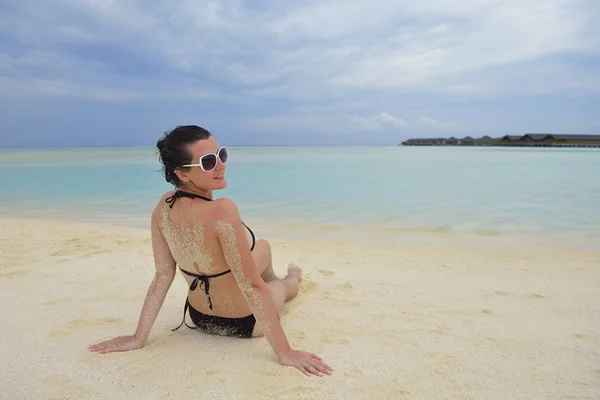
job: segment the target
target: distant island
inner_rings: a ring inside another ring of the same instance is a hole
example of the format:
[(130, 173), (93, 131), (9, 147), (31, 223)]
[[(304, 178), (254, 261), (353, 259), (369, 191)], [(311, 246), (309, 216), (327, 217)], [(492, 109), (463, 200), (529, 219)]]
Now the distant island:
[(523, 147), (589, 147), (600, 148), (600, 135), (578, 134), (559, 134), (529, 133), (522, 135), (507, 135), (497, 138), (492, 138), (488, 136), (484, 136), (479, 138), (473, 138), (469, 136), (462, 138), (417, 138), (409, 139), (401, 143), (402, 146), (500, 146)]

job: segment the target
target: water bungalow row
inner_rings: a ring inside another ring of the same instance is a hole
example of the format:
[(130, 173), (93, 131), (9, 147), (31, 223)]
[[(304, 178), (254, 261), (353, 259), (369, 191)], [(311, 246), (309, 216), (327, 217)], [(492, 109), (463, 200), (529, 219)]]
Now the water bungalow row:
[(511, 135), (507, 135), (497, 138), (486, 136), (475, 138), (468, 136), (461, 138), (449, 137), (451, 138), (418, 138), (408, 139), (400, 144), (404, 146), (503, 146), (526, 147), (587, 147), (600, 148), (600, 135), (580, 134), (537, 134)]

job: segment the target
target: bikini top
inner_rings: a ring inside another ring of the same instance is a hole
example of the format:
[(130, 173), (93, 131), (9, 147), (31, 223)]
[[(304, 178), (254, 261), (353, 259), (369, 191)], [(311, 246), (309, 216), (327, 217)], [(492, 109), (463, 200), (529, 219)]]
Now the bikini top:
[[(192, 273), (179, 268), (184, 274), (195, 278), (191, 283), (189, 287), (189, 291), (194, 291), (200, 283), (200, 288), (204, 289), (209, 309), (212, 310), (212, 303), (209, 292), (210, 284), (210, 279), (215, 278), (230, 273), (231, 270), (224, 271), (213, 275), (204, 275)], [(180, 197), (197, 198), (203, 199), (207, 201), (213, 201), (210, 198), (194, 193), (177, 190), (174, 194), (165, 200), (165, 201), (171, 205), (168, 207), (172, 208), (176, 199)], [(250, 233), (252, 238), (251, 252), (254, 248), (256, 242), (254, 232), (242, 221), (242, 223)], [(189, 299), (187, 299), (184, 311), (184, 323), (185, 321), (185, 313), (189, 304)], [(173, 330), (173, 331), (178, 330), (181, 325)]]

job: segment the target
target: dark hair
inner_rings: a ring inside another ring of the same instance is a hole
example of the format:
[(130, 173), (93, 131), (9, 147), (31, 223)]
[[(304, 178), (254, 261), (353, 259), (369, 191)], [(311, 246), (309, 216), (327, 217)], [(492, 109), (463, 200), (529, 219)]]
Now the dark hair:
[(175, 173), (175, 169), (179, 168), (183, 165), (191, 163), (192, 154), (191, 156), (188, 146), (196, 141), (210, 138), (212, 136), (210, 132), (205, 129), (195, 125), (186, 125), (184, 126), (178, 126), (169, 132), (166, 132), (157, 142), (157, 147), (160, 154), (159, 159), (163, 166), (162, 170), (166, 181), (177, 187), (182, 183)]

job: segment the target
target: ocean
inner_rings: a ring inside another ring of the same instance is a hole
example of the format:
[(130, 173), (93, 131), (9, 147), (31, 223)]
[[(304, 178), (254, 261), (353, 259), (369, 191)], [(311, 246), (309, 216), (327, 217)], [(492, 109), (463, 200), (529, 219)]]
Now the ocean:
[[(230, 158), (226, 172), (229, 187), (215, 194), (215, 198), (227, 196), (236, 200), (244, 220), (283, 232), (308, 230), (332, 236), (360, 232), (362, 236), (435, 234), (438, 239), (460, 234), (482, 237), (553, 237), (574, 242), (600, 243), (600, 186), (600, 152), (596, 149), (464, 147), (359, 147), (230, 147)], [(140, 227), (148, 227), (150, 214), (163, 192), (172, 188), (161, 175), (157, 156), (154, 148), (71, 148), (55, 149), (0, 150), (0, 217), (52, 218), (83, 221), (97, 221)]]

